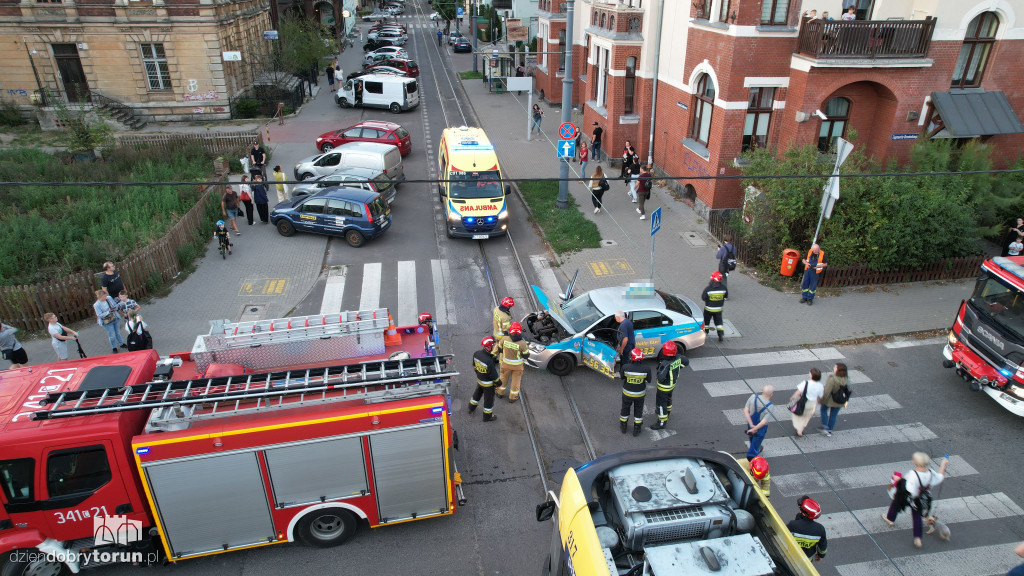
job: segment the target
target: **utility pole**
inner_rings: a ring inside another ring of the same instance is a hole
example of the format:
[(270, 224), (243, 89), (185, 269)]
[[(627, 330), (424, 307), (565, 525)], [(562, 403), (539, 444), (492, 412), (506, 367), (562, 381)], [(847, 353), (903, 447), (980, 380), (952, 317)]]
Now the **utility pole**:
[[(575, 0), (565, 0), (566, 8), (566, 39), (564, 71), (562, 85), (561, 114), (561, 123), (571, 122), (573, 83), (573, 59), (574, 5)], [(569, 158), (561, 158), (559, 191), (556, 203), (556, 208), (565, 209), (570, 208), (569, 199)]]
[(473, 72), (478, 73), (478, 41), (477, 18), (479, 14), (478, 0), (473, 0), (470, 9), (471, 14), (470, 19), (471, 24), (470, 26), (472, 34), (473, 52)]

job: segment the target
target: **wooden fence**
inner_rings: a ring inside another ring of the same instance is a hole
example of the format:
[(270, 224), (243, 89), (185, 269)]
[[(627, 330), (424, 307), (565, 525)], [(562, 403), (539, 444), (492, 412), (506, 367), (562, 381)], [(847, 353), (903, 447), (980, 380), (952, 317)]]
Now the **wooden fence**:
[[(856, 265), (844, 267), (829, 266), (821, 275), (818, 286), (823, 287), (845, 287), (866, 285), (958, 279), (974, 277), (979, 273), (981, 264), (989, 257), (985, 255), (976, 255), (938, 260), (918, 269), (903, 267), (886, 271), (873, 270), (866, 265)], [(725, 211), (714, 211), (709, 215), (708, 228), (710, 233), (721, 240), (726, 233), (733, 236), (738, 260), (753, 266), (763, 262), (771, 263), (773, 258), (781, 264), (781, 254), (771, 255), (759, 244), (743, 238), (732, 229), (729, 224), (730, 214)], [(797, 276), (801, 275), (802, 265), (798, 264)], [(806, 253), (801, 250), (801, 260)]]
[(259, 132), (246, 132), (213, 132), (201, 134), (179, 133), (128, 134), (117, 137), (117, 145), (126, 147), (147, 148), (163, 151), (169, 151), (183, 142), (197, 143), (205, 150), (218, 155), (232, 150), (249, 148), (254, 140), (262, 140)]
[[(64, 322), (69, 323), (93, 317), (94, 291), (100, 287), (94, 272), (79, 272), (54, 280), (38, 284), (0, 287), (0, 317), (4, 322), (25, 330), (44, 330), (47, 324), (42, 318), (44, 313), (53, 312)], [(210, 185), (194, 206), (160, 239), (116, 264), (125, 285), (132, 297), (137, 299), (149, 294), (151, 282), (160, 288), (178, 275), (182, 269), (178, 251), (205, 238), (203, 225), (212, 204), (220, 200), (221, 186)]]

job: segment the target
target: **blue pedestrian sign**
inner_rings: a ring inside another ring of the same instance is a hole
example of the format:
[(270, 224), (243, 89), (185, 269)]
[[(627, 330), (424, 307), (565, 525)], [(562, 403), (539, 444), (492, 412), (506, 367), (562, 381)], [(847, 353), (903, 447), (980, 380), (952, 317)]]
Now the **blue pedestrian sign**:
[(660, 229), (661, 221), (661, 209), (660, 207), (651, 213), (651, 234), (652, 238)]
[(560, 140), (558, 146), (558, 158), (571, 158), (575, 156), (575, 140)]

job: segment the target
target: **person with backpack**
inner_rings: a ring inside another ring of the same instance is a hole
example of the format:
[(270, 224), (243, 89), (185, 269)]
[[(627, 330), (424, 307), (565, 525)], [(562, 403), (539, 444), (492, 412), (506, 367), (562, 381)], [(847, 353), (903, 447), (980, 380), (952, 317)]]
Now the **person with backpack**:
[(909, 506), (911, 511), (914, 547), (922, 548), (923, 525), (922, 518), (927, 518), (931, 511), (933, 497), (931, 491), (944, 480), (946, 467), (948, 463), (948, 454), (943, 460), (937, 472), (930, 469), (932, 460), (925, 452), (915, 452), (912, 457), (913, 469), (905, 474), (895, 482), (895, 490), (892, 501), (887, 512), (881, 516), (890, 527), (895, 525), (895, 521), (899, 513)]
[(797, 437), (803, 437), (804, 430), (815, 413), (824, 393), (824, 387), (820, 380), (822, 375), (818, 368), (810, 368), (808, 379), (800, 383), (790, 399), (789, 407), (791, 414), (791, 418)]
[(124, 328), (127, 334), (125, 341), (129, 351), (135, 351), (153, 349), (152, 338), (148, 330), (148, 325), (144, 322), (140, 313), (135, 310), (128, 312), (128, 318), (125, 324)]
[(723, 238), (724, 242), (719, 248), (715, 256), (718, 261), (718, 270), (723, 276), (723, 286), (728, 287), (727, 279), (729, 272), (735, 270), (737, 262), (736, 253), (736, 249), (732, 242), (732, 234), (726, 234)]
[(635, 177), (637, 182), (636, 191), (638, 204), (637, 211), (640, 215), (640, 220), (645, 220), (646, 216), (645, 209), (645, 202), (650, 199), (652, 187), (653, 187), (652, 176), (649, 171), (648, 164), (637, 166), (636, 164), (632, 169), (636, 173)]
[(820, 429), (826, 436), (831, 437), (839, 411), (845, 406), (852, 394), (847, 373), (847, 366), (843, 363), (836, 363), (832, 374), (829, 375), (826, 381), (820, 409), (821, 425)]
[(611, 187), (604, 175), (602, 167), (598, 165), (595, 170), (593, 175), (589, 182), (589, 186), (592, 196), (592, 202), (594, 206), (594, 214), (600, 213), (603, 206), (603, 194)]

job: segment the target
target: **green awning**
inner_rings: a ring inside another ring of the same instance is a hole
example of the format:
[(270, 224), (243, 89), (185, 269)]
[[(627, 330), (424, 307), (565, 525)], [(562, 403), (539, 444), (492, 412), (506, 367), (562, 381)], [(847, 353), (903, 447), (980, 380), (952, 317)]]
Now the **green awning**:
[(1016, 114), (1002, 91), (964, 90), (954, 90), (949, 92), (933, 92), (931, 96), (932, 103), (949, 135), (956, 138), (966, 138), (1004, 134), (1024, 133), (1024, 125)]

